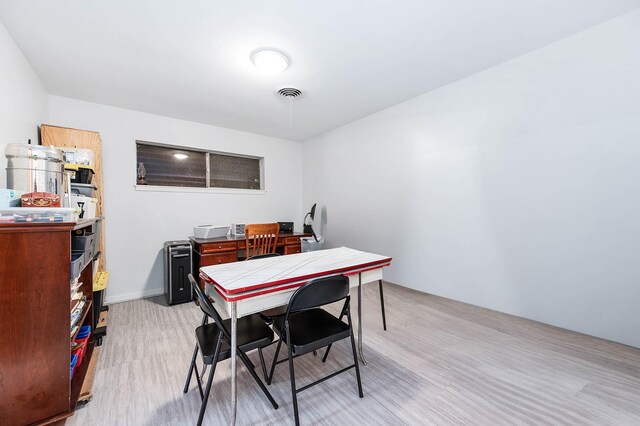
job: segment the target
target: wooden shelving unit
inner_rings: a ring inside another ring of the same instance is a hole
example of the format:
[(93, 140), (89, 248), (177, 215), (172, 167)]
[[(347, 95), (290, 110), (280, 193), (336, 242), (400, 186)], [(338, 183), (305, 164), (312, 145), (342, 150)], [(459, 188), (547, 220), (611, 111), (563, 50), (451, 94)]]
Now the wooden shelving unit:
[[(0, 372), (0, 423), (16, 425), (31, 424), (51, 424), (72, 415), (87, 383), (93, 381), (93, 377), (89, 377), (89, 371), (95, 372), (94, 345), (93, 336), (89, 339), (83, 360), (70, 380), (71, 343), (74, 336), (70, 336), (71, 327), (70, 310), (72, 304), (70, 271), (71, 235), (74, 230), (95, 226), (96, 220), (90, 220), (77, 223), (46, 223), (0, 224), (0, 325), (0, 364), (3, 368)], [(87, 300), (77, 324), (93, 326), (93, 260), (89, 260), (80, 274), (80, 288)]]
[[(77, 322), (80, 324), (85, 324), (85, 320), (87, 315), (92, 307), (92, 300), (88, 300), (83, 308), (83, 312), (79, 321)], [(80, 328), (78, 328), (73, 334), (70, 339), (70, 343), (72, 343), (75, 339), (77, 335), (80, 330)]]

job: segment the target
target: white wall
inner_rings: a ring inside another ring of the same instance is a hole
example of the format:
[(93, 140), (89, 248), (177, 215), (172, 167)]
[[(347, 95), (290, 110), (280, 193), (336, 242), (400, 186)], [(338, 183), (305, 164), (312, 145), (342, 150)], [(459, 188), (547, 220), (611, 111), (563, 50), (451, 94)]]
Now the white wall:
[(324, 205), (323, 228), (329, 246), (346, 245), (395, 257), (385, 278), (409, 287), (640, 347), (640, 262), (640, 21), (640, 11), (636, 11), (303, 143), (303, 207), (317, 201)]
[[(54, 96), (50, 96), (50, 124), (99, 131), (102, 139), (105, 195), (107, 269), (110, 273), (106, 302), (114, 302), (162, 293), (163, 283), (161, 250), (164, 241), (186, 238), (193, 233), (193, 227), (202, 224), (222, 224), (273, 221), (296, 221), (296, 227), (301, 228), (300, 194), (301, 190), (301, 143), (273, 138), (222, 128)], [(266, 193), (261, 195), (237, 194), (135, 191), (134, 186), (136, 178), (136, 139), (259, 156), (264, 156)]]
[(48, 119), (48, 96), (45, 88), (40, 80), (1, 22), (0, 23), (0, 188), (6, 188), (6, 160), (4, 152), (7, 143), (26, 143), (30, 138), (33, 144), (38, 144), (38, 125)]

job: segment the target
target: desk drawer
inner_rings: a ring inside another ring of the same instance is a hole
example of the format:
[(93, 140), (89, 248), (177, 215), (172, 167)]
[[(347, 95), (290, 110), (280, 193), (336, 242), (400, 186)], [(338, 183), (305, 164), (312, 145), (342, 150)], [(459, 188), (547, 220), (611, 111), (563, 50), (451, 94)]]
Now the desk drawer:
[(230, 251), (233, 250), (233, 251), (237, 250), (237, 242), (233, 241), (228, 241), (224, 242), (220, 242), (202, 243), (200, 247), (200, 254), (210, 253)]
[(299, 247), (300, 243), (300, 236), (296, 237), (286, 237), (284, 243), (286, 245), (296, 245), (296, 243)]
[(237, 251), (230, 251), (232, 252), (227, 252), (216, 254), (211, 254), (201, 255), (200, 260), (200, 267), (220, 264), (233, 262), (237, 261)]
[(301, 252), (301, 245), (299, 241), (297, 245), (288, 245), (284, 247), (284, 255), (299, 253)]

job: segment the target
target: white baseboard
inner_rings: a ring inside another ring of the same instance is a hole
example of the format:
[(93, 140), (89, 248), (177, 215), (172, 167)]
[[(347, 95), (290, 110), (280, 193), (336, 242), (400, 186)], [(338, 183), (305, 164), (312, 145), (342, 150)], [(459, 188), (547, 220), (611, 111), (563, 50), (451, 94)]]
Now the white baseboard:
[(164, 288), (155, 288), (157, 289), (152, 289), (122, 294), (111, 295), (107, 295), (105, 299), (105, 304), (112, 304), (141, 299), (160, 295), (164, 294)]

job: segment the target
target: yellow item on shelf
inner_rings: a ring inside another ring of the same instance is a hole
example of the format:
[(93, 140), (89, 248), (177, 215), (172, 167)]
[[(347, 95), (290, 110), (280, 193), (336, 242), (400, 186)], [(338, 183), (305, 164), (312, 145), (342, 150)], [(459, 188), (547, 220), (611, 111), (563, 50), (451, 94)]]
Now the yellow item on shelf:
[(95, 173), (95, 171), (93, 167), (89, 165), (80, 164), (72, 163), (65, 163), (64, 167), (66, 171), (67, 170), (74, 171), (78, 171), (81, 169), (88, 169)]
[(101, 272), (97, 272), (94, 278), (93, 285), (93, 291), (95, 292), (100, 291), (105, 289), (107, 285), (109, 274), (109, 272), (103, 271)]

